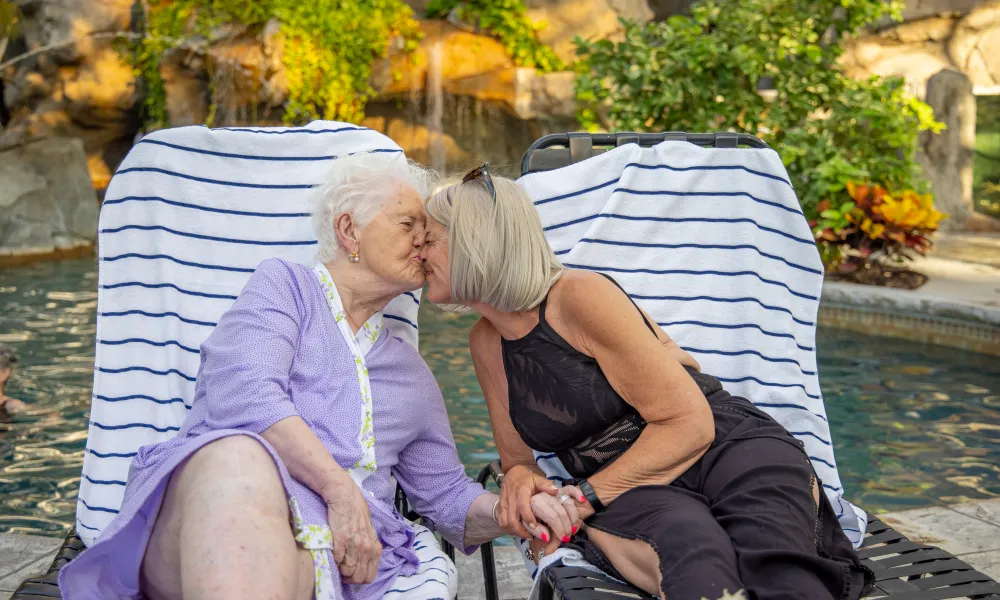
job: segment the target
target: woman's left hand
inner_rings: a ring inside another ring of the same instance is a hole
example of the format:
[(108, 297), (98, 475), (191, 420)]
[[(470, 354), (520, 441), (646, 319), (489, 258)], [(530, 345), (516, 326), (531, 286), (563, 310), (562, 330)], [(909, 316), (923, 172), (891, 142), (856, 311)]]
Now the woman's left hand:
[(553, 541), (558, 540), (568, 542), (572, 535), (576, 534), (582, 524), (582, 519), (578, 506), (579, 500), (584, 497), (580, 491), (573, 486), (563, 486), (555, 496), (543, 492), (535, 494), (531, 499), (531, 508), (537, 518), (548, 527), (553, 536)]
[(545, 492), (535, 494), (531, 499), (531, 508), (538, 519), (551, 533), (551, 538), (548, 542), (533, 537), (529, 542), (529, 547), (532, 551), (532, 559), (537, 563), (546, 555), (550, 555), (580, 530), (584, 516), (593, 514), (582, 493), (574, 486), (563, 486), (555, 497)]

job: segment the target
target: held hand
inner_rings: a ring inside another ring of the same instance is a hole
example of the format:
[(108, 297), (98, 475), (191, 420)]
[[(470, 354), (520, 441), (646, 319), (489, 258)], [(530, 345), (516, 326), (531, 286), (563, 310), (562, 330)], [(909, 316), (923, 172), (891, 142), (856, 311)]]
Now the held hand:
[[(537, 564), (546, 556), (552, 555), (563, 543), (567, 542), (581, 529), (583, 519), (593, 514), (593, 510), (578, 488), (574, 486), (562, 486), (555, 498), (546, 493), (539, 493), (532, 497), (531, 502), (532, 509), (541, 522), (536, 527), (536, 535), (529, 540), (530, 558)], [(552, 533), (551, 537), (546, 541), (546, 533)]]
[(498, 524), (506, 533), (522, 538), (541, 537), (544, 542), (553, 541), (546, 531), (538, 531), (538, 522), (531, 505), (531, 498), (539, 493), (555, 496), (558, 490), (552, 482), (523, 466), (517, 465), (509, 470), (505, 476), (501, 489), (498, 513)]
[(582, 519), (579, 512), (578, 503), (583, 496), (574, 486), (563, 486), (555, 497), (545, 493), (540, 493), (533, 496), (531, 500), (531, 508), (540, 521), (552, 532), (553, 538), (562, 542), (568, 542), (577, 532), (582, 525)]
[[(575, 486), (571, 486), (567, 485), (560, 488), (563, 494), (566, 494), (572, 500), (571, 504), (575, 508), (581, 522), (587, 519), (596, 513), (591, 505), (586, 499), (581, 490)], [(562, 494), (557, 497), (563, 504), (570, 504), (570, 502), (562, 498)]]
[(328, 507), (328, 520), (333, 536), (333, 556), (345, 583), (361, 584), (374, 582), (381, 557), (382, 549), (374, 528), (367, 503), (361, 490), (350, 477), (345, 476), (326, 486), (321, 493)]

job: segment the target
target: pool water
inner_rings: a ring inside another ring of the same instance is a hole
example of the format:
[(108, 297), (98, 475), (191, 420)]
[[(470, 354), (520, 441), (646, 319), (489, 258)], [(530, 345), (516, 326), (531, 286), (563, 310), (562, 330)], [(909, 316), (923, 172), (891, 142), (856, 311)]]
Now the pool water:
[[(849, 498), (870, 510), (895, 510), (1000, 496), (1000, 362), (996, 357), (821, 328), (818, 338), (819, 369), (841, 475)], [(97, 266), (93, 259), (0, 270), (0, 341), (16, 346), (22, 361), (6, 393), (30, 402), (30, 413), (0, 422), (0, 531), (62, 536), (74, 520), (76, 494), (85, 445), (94, 355)], [(446, 313), (425, 302), (421, 309), (421, 350), (443, 389), (460, 455), (472, 476), (487, 462), (497, 458), (486, 409), (467, 348), (467, 332), (476, 317)]]

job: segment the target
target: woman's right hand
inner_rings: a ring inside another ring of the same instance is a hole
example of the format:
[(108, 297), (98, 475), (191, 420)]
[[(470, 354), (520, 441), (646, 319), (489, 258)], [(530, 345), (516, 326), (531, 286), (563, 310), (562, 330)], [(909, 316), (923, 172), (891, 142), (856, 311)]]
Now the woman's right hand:
[(522, 465), (516, 465), (505, 474), (500, 492), (500, 503), (498, 511), (498, 524), (506, 533), (525, 539), (536, 537), (536, 531), (541, 534), (543, 541), (550, 542), (548, 532), (538, 530), (538, 521), (531, 506), (532, 497), (539, 492), (555, 496), (558, 490), (551, 481)]
[(333, 556), (345, 583), (364, 584), (374, 582), (383, 551), (373, 525), (368, 505), (361, 490), (345, 472), (344, 475), (323, 488), (321, 494), (328, 507), (328, 519), (333, 537)]

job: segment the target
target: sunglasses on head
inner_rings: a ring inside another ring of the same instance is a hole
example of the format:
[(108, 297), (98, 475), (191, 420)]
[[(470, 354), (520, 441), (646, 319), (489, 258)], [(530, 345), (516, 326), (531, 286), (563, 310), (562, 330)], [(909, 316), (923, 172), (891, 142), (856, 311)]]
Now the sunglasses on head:
[(494, 184), (488, 170), (488, 163), (484, 163), (484, 164), (472, 170), (462, 178), (462, 183), (464, 184), (481, 178), (494, 203), (496, 203), (496, 192)]

